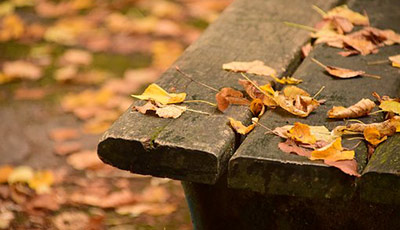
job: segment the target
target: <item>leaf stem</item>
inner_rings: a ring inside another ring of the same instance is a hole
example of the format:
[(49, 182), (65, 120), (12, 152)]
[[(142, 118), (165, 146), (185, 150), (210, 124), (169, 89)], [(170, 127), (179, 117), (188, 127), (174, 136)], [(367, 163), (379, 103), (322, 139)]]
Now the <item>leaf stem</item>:
[(383, 112), (387, 112), (383, 110), (377, 110), (377, 111), (367, 114), (369, 115), (373, 115)]
[(311, 98), (315, 99), (325, 88), (325, 86), (322, 86), (318, 92)]
[(372, 74), (364, 73), (365, 74), (360, 74), (363, 76), (372, 78), (377, 79), (381, 79), (381, 76)]
[(273, 132), (273, 130), (266, 126), (258, 122), (258, 121), (253, 120), (251, 121), (257, 125), (258, 125), (262, 127), (270, 132)]
[(312, 61), (325, 69), (328, 67), (322, 63), (314, 58), (311, 58)]
[(187, 111), (194, 112), (196, 113), (208, 115), (213, 115), (211, 114), (210, 113), (197, 110), (189, 109), (191, 108), (186, 108)]
[(269, 95), (265, 92), (255, 83), (243, 73), (240, 74), (254, 86), (262, 93), (267, 96), (270, 97), (270, 95)]
[(212, 106), (217, 107), (217, 104), (215, 104), (211, 102), (203, 100), (185, 100), (187, 101), (183, 101), (183, 103), (204, 103)]
[(295, 23), (285, 21), (284, 24), (288, 26), (297, 28), (302, 29), (313, 32), (317, 32), (318, 30), (312, 27), (308, 26)]
[(375, 61), (367, 62), (367, 65), (377, 65), (382, 64), (389, 63), (389, 60), (379, 60)]
[(177, 66), (175, 66), (176, 70), (182, 75), (188, 78), (192, 81), (214, 91), (218, 93), (220, 91), (210, 86), (196, 80), (192, 77), (189, 75), (185, 73)]
[(328, 15), (326, 12), (317, 6), (316, 5), (312, 5), (312, 9), (313, 9), (322, 16), (324, 17)]

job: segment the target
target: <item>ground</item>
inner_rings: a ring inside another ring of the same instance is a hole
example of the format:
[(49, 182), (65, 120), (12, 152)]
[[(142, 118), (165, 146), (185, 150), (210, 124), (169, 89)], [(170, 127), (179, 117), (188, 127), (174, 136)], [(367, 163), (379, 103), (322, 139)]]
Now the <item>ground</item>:
[(189, 213), (179, 181), (130, 174), (103, 164), (97, 159), (96, 146), (101, 135), (112, 123), (133, 101), (129, 94), (138, 93), (148, 84), (154, 81), (215, 18), (229, 4), (230, 0), (189, 1), (185, 0), (159, 0), (155, 1), (127, 0), (110, 1), (82, 0), (49, 1), (45, 0), (10, 0), (0, 2), (0, 134), (2, 138), (0, 150), (0, 229), (188, 229), (192, 229)]

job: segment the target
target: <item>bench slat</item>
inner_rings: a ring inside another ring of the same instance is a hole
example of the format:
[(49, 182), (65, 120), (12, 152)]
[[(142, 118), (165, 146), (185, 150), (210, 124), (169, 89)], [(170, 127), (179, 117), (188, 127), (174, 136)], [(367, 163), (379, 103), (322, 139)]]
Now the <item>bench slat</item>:
[[(327, 118), (326, 112), (335, 105), (349, 106), (354, 104), (362, 98), (372, 98), (371, 93), (375, 91), (382, 95), (397, 95), (400, 79), (398, 75), (398, 70), (388, 65), (374, 65), (367, 66), (367, 61), (384, 60), (389, 56), (400, 52), (399, 45), (380, 48), (379, 54), (366, 56), (342, 57), (336, 53), (341, 50), (328, 47), (324, 45), (318, 45), (295, 72), (294, 77), (305, 80), (299, 86), (312, 94), (316, 93), (322, 86), (326, 87), (319, 98), (327, 99), (326, 103), (320, 107), (306, 119), (297, 118), (280, 109), (267, 112), (260, 121), (265, 126), (273, 128), (293, 123), (297, 121), (311, 125), (325, 125), (330, 130), (339, 125), (343, 125), (344, 121), (336, 121)], [(327, 166), (318, 161), (311, 161), (306, 158), (291, 154), (287, 154), (279, 150), (277, 146), (282, 139), (270, 134), (265, 134), (265, 129), (258, 127), (248, 136), (231, 159), (229, 165), (229, 186), (235, 188), (244, 188), (263, 193), (312, 197), (333, 198), (337, 197), (344, 198), (351, 198), (356, 190), (355, 184), (356, 179), (343, 173), (339, 169)], [(387, 0), (383, 1), (366, 1), (350, 2), (349, 7), (357, 11), (366, 10), (370, 18), (372, 25), (382, 29), (388, 28), (400, 31), (400, 18), (396, 10), (387, 10), (388, 5), (397, 9), (400, 5), (394, 0)], [(363, 70), (368, 73), (381, 75), (381, 80), (364, 77), (349, 79), (335, 79), (327, 75), (322, 68), (311, 61), (311, 56), (325, 64), (357, 70)], [(359, 172), (361, 173), (366, 164), (366, 147), (363, 142), (356, 150), (356, 159), (359, 164)], [(367, 123), (381, 121), (381, 116), (371, 116), (359, 119)]]
[[(231, 116), (242, 121), (250, 121), (249, 111), (243, 106), (232, 106), (224, 115), (214, 108), (203, 104), (190, 104), (190, 108), (212, 113), (212, 116), (201, 115), (187, 112), (175, 120), (162, 119), (140, 114), (129, 110), (106, 132), (98, 146), (98, 154), (103, 161), (116, 167), (138, 173), (204, 183), (213, 184), (224, 171), (228, 160), (235, 150), (235, 145), (240, 139), (227, 124), (227, 116)], [(299, 0), (238, 0), (228, 7), (219, 19), (209, 27), (200, 39), (187, 49), (175, 64), (194, 78), (215, 88), (230, 87), (241, 89), (237, 82), (239, 75), (222, 71), (222, 64), (233, 61), (251, 61), (257, 59), (261, 60), (277, 70), (280, 75), (285, 72), (290, 73), (300, 60), (299, 48), (308, 40), (308, 32), (285, 26), (282, 21), (294, 21), (304, 24), (316, 23), (320, 16), (309, 8), (313, 3), (324, 9), (329, 9), (336, 1), (311, 0), (307, 1)], [(164, 88), (176, 87), (178, 93), (184, 91), (188, 93), (188, 99), (199, 99), (215, 102), (215, 92), (201, 86), (179, 75), (174, 68), (170, 68), (157, 83)], [(268, 79), (260, 77), (253, 77), (260, 83), (266, 83)]]

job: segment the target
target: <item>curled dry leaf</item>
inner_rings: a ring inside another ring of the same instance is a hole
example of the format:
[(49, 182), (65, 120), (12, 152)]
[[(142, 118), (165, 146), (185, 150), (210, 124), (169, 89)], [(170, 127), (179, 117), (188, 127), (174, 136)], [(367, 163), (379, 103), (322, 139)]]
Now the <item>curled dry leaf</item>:
[(230, 124), (235, 131), (240, 134), (245, 135), (247, 134), (254, 129), (255, 125), (256, 124), (252, 124), (248, 126), (247, 127), (242, 124), (242, 122), (241, 122), (229, 117)]
[(392, 63), (392, 66), (395, 67), (400, 68), (400, 53), (399, 55), (391, 56), (390, 55), (389, 59)]
[(265, 65), (264, 62), (257, 60), (250, 62), (232, 62), (224, 64), (223, 64), (222, 68), (225, 70), (236, 72), (242, 72), (264, 76), (269, 76), (276, 75), (276, 71), (272, 68), (268, 66)]
[(315, 99), (308, 96), (304, 96), (298, 95), (294, 98), (290, 98), (276, 92), (274, 96), (274, 100), (280, 107), (293, 114), (302, 117), (306, 117), (313, 111), (317, 108), (319, 107), (320, 103), (316, 100)]
[(292, 77), (283, 77), (281, 78), (274, 78), (275, 81), (281, 84), (285, 84), (294, 85), (299, 84), (303, 81), (301, 79), (297, 79)]
[[(263, 104), (269, 107), (273, 108), (277, 106), (276, 102), (273, 99), (273, 93), (275, 92), (272, 88), (270, 84), (267, 84), (259, 87), (259, 88), (264, 91), (262, 92), (249, 81), (247, 80), (243, 80), (239, 79), (239, 84), (241, 84), (245, 90), (248, 95), (253, 99), (257, 99), (257, 98), (262, 100)], [(257, 84), (256, 82), (253, 83)]]
[(243, 98), (243, 94), (239, 91), (235, 90), (231, 88), (223, 88), (216, 94), (216, 98), (218, 109), (222, 112), (223, 112), (227, 109), (230, 104), (246, 105), (250, 105), (250, 101), (245, 98)]
[(341, 137), (338, 137), (336, 140), (322, 148), (313, 151), (312, 150), (310, 159), (313, 160), (317, 160), (319, 159), (333, 161), (346, 160), (350, 160), (354, 159), (355, 153), (353, 150), (349, 151), (344, 150), (341, 143)]
[(255, 116), (259, 117), (263, 115), (265, 111), (265, 107), (261, 99), (260, 99), (257, 98), (253, 100), (250, 105), (250, 109), (254, 116)]
[(336, 135), (357, 134), (362, 134), (367, 127), (374, 127), (383, 135), (391, 136), (392, 135), (397, 132), (400, 132), (400, 118), (399, 116), (395, 116), (383, 122), (367, 124), (359, 123), (350, 124), (346, 126), (337, 126), (332, 132)]
[(335, 118), (339, 119), (346, 118), (356, 118), (368, 115), (372, 110), (375, 106), (375, 104), (372, 100), (364, 98), (355, 104), (347, 108), (340, 106), (335, 106), (330, 110), (327, 112), (329, 118)]
[(372, 126), (370, 126), (365, 128), (363, 133), (364, 135), (365, 140), (366, 140), (371, 144), (375, 146), (376, 146), (387, 139), (387, 136), (379, 132), (379, 131), (376, 127)]
[(365, 73), (364, 71), (356, 70), (357, 71), (348, 69), (332, 66), (326, 66), (326, 71), (333, 76), (341, 78), (352, 78), (361, 75)]
[(186, 97), (186, 93), (179, 93), (177, 94), (173, 93), (169, 93), (167, 92), (159, 86), (157, 84), (153, 83), (153, 84), (149, 85), (141, 95), (132, 95), (132, 97), (142, 100), (153, 100), (160, 103), (164, 105), (169, 104), (179, 103), (183, 102)]
[[(319, 141), (321, 145), (324, 145), (324, 143), (330, 143), (334, 141), (334, 140), (338, 137), (334, 135), (324, 126), (308, 126), (310, 130), (311, 135), (315, 137), (318, 143)], [(283, 138), (289, 138), (288, 133), (294, 126), (292, 125), (285, 125), (287, 126), (278, 127), (273, 130), (273, 133)]]

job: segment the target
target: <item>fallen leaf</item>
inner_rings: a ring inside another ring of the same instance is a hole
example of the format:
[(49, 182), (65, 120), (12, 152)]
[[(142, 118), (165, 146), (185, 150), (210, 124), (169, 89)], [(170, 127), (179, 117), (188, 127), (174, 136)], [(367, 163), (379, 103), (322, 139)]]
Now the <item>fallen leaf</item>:
[(365, 128), (363, 133), (364, 135), (365, 140), (366, 140), (371, 144), (374, 146), (376, 146), (387, 139), (387, 137), (388, 136), (381, 134), (377, 128), (373, 126), (370, 126)]
[(24, 32), (25, 28), (23, 20), (16, 14), (12, 14), (4, 16), (0, 20), (0, 41), (4, 41), (3, 42), (21, 38)]
[(357, 161), (353, 159), (354, 160), (344, 160), (336, 161), (324, 160), (324, 163), (330, 166), (331, 166), (335, 167), (339, 169), (343, 172), (350, 175), (358, 177), (362, 176), (358, 173), (357, 168)]
[[(317, 142), (330, 143), (334, 141), (338, 136), (334, 135), (324, 126), (309, 126), (310, 131), (311, 135), (315, 137)], [(274, 128), (273, 133), (283, 138), (288, 139), (289, 137), (288, 132), (295, 126), (291, 125), (285, 125), (285, 126)], [(315, 146), (311, 146), (309, 147), (313, 147)]]
[(19, 100), (36, 100), (43, 99), (46, 95), (47, 93), (45, 89), (41, 88), (19, 88), (15, 90), (14, 95), (14, 99)]
[(243, 98), (243, 94), (239, 91), (235, 90), (231, 88), (222, 88), (216, 95), (217, 106), (220, 111), (223, 112), (227, 109), (230, 104), (247, 105), (251, 104), (250, 103), (246, 98)]
[(170, 196), (166, 188), (161, 186), (149, 186), (143, 191), (140, 197), (140, 201), (142, 202), (149, 203), (163, 203), (167, 201)]
[(379, 106), (383, 111), (397, 113), (395, 114), (400, 114), (400, 102), (393, 100), (385, 100), (387, 101), (382, 101)]
[(352, 78), (361, 75), (365, 73), (364, 71), (356, 70), (358, 71), (343, 68), (332, 66), (326, 66), (326, 71), (333, 76), (341, 78)]
[(327, 114), (329, 118), (334, 118), (338, 119), (347, 118), (356, 118), (365, 116), (369, 114), (375, 106), (375, 104), (372, 100), (363, 98), (360, 101), (353, 105), (347, 108), (340, 106), (335, 106), (330, 110), (329, 110)]
[(37, 194), (41, 194), (48, 193), (50, 192), (50, 188), (51, 186), (54, 182), (54, 177), (52, 172), (48, 170), (41, 170), (43, 171), (39, 171), (35, 172), (33, 176), (28, 182), (29, 187), (35, 190)]
[(400, 68), (400, 54), (398, 55), (390, 56), (389, 59), (392, 63), (392, 66), (395, 67)]
[(367, 124), (361, 123), (355, 123), (344, 126), (337, 126), (332, 132), (336, 135), (357, 134), (361, 134), (364, 132), (365, 128), (373, 126), (373, 127), (377, 128), (380, 133), (384, 135), (390, 136), (397, 132), (400, 132), (400, 118), (399, 116), (395, 116), (391, 118), (390, 119), (383, 122)]
[(9, 177), (10, 176), (14, 169), (13, 167), (8, 165), (5, 165), (0, 167), (0, 184), (3, 183), (7, 182)]
[[(264, 104), (265, 105), (269, 107), (273, 108), (277, 106), (276, 102), (273, 99), (273, 93), (275, 92), (272, 88), (270, 84), (267, 84), (259, 87), (259, 88), (264, 91), (262, 92), (249, 81), (247, 80), (243, 80), (239, 79), (239, 84), (241, 84), (245, 90), (248, 95), (253, 99), (261, 99)], [(253, 83), (257, 84), (256, 82)]]
[(12, 220), (13, 221), (15, 218), (15, 217), (14, 213), (10, 210), (4, 209), (0, 209), (0, 229), (9, 229)]
[(58, 230), (86, 230), (89, 226), (89, 216), (83, 212), (77, 211), (67, 211), (60, 214), (53, 218), (53, 223)]
[(222, 68), (225, 70), (236, 72), (242, 72), (246, 73), (259, 75), (264, 76), (269, 76), (276, 75), (276, 71), (272, 68), (268, 66), (265, 65), (264, 62), (257, 60), (250, 62), (232, 62), (224, 64), (223, 64)]
[(18, 182), (27, 183), (34, 177), (34, 172), (32, 168), (28, 166), (21, 166), (14, 168), (14, 169), (8, 177), (8, 182), (9, 184), (13, 184)]
[(250, 109), (254, 116), (259, 117), (263, 115), (265, 111), (265, 107), (261, 99), (255, 98), (257, 99), (252, 100), (251, 104), (250, 105)]
[(132, 95), (132, 97), (142, 100), (153, 100), (160, 103), (164, 105), (169, 104), (179, 103), (183, 102), (186, 96), (186, 93), (178, 93), (180, 94), (171, 93), (171, 94), (167, 92), (159, 86), (154, 83), (149, 86), (146, 89), (141, 95)]
[(313, 98), (306, 96), (297, 95), (295, 98), (291, 98), (287, 97), (284, 95), (277, 92), (276, 92), (274, 96), (274, 100), (280, 107), (289, 112), (295, 115), (302, 117), (306, 117), (313, 111), (317, 108), (319, 107), (320, 103)]
[(142, 203), (144, 204), (139, 204), (128, 206), (124, 206), (116, 209), (117, 214), (126, 215), (138, 216), (142, 214), (147, 214), (153, 216), (159, 216), (168, 215), (174, 212), (177, 208), (177, 206), (173, 204), (160, 204), (154, 203), (156, 204), (150, 203)]
[(44, 209), (48, 210), (55, 211), (59, 210), (60, 206), (60, 204), (59, 199), (58, 199), (56, 194), (52, 193), (49, 194), (43, 194), (35, 196), (32, 200), (31, 199), (27, 205), (28, 205), (28, 209)]
[(68, 156), (67, 159), (67, 163), (73, 167), (78, 170), (91, 169), (96, 169), (101, 168), (104, 164), (99, 158), (96, 151), (84, 150), (85, 151), (78, 152)]
[(80, 131), (74, 128), (57, 128), (52, 130), (49, 133), (50, 138), (55, 141), (58, 142), (66, 141), (67, 140), (76, 139), (80, 137)]
[(365, 26), (369, 25), (369, 21), (368, 17), (361, 14), (353, 11), (350, 9), (349, 9), (347, 5), (340, 5), (342, 6), (338, 6), (328, 11), (327, 14), (328, 18), (330, 16), (341, 17), (346, 19), (350, 21), (352, 24), (357, 25)]
[(37, 80), (41, 78), (42, 76), (42, 72), (41, 68), (29, 62), (21, 60), (17, 60), (19, 61), (5, 62), (3, 65), (3, 73), (9, 77), (16, 78), (33, 80)]
[(182, 113), (186, 111), (187, 108), (184, 106), (171, 105), (167, 105), (156, 109), (156, 113), (159, 117), (166, 118), (173, 118), (175, 119), (179, 117)]
[(294, 153), (300, 156), (311, 157), (311, 150), (298, 146), (293, 140), (289, 139), (288, 139), (284, 142), (282, 142), (278, 144), (279, 149), (284, 152), (289, 153)]
[(290, 139), (306, 144), (315, 144), (316, 142), (316, 137), (310, 133), (310, 128), (308, 125), (300, 123), (301, 122), (295, 122), (293, 127), (288, 131), (287, 135)]
[(371, 41), (362, 38), (352, 37), (350, 33), (350, 35), (342, 37), (342, 40), (346, 46), (348, 46), (358, 51), (361, 55), (365, 55), (364, 56), (369, 54), (374, 53), (377, 48)]
[(156, 111), (158, 107), (150, 101), (147, 102), (147, 103), (141, 106), (133, 106), (133, 110), (134, 109), (143, 114), (146, 114), (148, 110), (149, 111)]
[(301, 47), (302, 54), (303, 58), (307, 57), (313, 48), (312, 44), (309, 42), (307, 44)]
[(292, 77), (284, 77), (280, 78), (274, 78), (275, 81), (281, 84), (288, 84), (292, 85), (295, 84), (299, 84), (303, 81), (301, 79), (297, 79)]
[(103, 208), (113, 208), (138, 202), (140, 198), (129, 190), (122, 190), (120, 191), (113, 192), (106, 194), (87, 193), (77, 192), (73, 193), (70, 197), (70, 200), (75, 203), (89, 205), (98, 207)]
[(66, 155), (75, 152), (79, 151), (82, 147), (82, 146), (81, 142), (77, 141), (73, 141), (75, 142), (68, 142), (56, 143), (54, 147), (54, 152), (58, 155)]
[(235, 131), (240, 134), (245, 135), (247, 134), (254, 129), (255, 125), (256, 124), (252, 124), (248, 126), (247, 127), (242, 124), (242, 122), (241, 122), (229, 117), (230, 124)]
[(284, 88), (283, 91), (284, 96), (285, 96), (291, 99), (295, 99), (298, 96), (305, 96), (309, 97), (310, 95), (309, 93), (302, 89), (298, 87), (294, 86), (288, 86)]
[(90, 52), (83, 50), (73, 49), (69, 49), (71, 50), (67, 50), (60, 58), (59, 63), (62, 65), (80, 65), (85, 66), (90, 65), (93, 59), (92, 55)]
[(317, 160), (319, 159), (333, 161), (346, 160), (350, 160), (354, 159), (355, 153), (353, 150), (349, 151), (344, 150), (341, 143), (341, 137), (338, 137), (336, 140), (322, 148), (313, 151), (312, 150), (310, 159), (313, 160)]
[(58, 81), (64, 82), (65, 81), (69, 81), (73, 79), (77, 76), (78, 72), (78, 68), (76, 66), (70, 65), (69, 65), (56, 70), (54, 74), (54, 78)]

